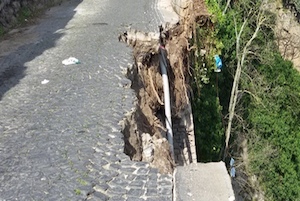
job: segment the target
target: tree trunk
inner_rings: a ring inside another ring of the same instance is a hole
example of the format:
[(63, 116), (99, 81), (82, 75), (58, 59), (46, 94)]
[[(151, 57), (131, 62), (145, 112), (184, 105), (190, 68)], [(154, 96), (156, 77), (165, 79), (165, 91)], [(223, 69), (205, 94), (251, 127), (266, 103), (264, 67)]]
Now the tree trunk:
[(231, 0), (227, 0), (226, 6), (225, 9), (224, 9), (222, 14), (225, 15), (226, 12), (230, 4)]

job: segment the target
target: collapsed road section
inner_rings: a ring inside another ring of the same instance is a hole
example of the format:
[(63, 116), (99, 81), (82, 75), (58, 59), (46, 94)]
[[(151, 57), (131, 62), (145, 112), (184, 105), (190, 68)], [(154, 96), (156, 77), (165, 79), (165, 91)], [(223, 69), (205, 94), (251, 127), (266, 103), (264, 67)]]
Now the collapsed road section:
[[(139, 31), (130, 29), (119, 36), (119, 40), (126, 43), (133, 48), (134, 63), (128, 70), (126, 75), (132, 81), (131, 88), (135, 90), (137, 97), (134, 111), (127, 116), (123, 126), (123, 130), (125, 145), (124, 151), (132, 160), (139, 161), (146, 161), (153, 167), (158, 168), (161, 173), (174, 173), (173, 200), (181, 200), (185, 201), (194, 200), (224, 200), (233, 201), (235, 198), (231, 184), (231, 180), (226, 169), (225, 163), (221, 162), (217, 163), (200, 163), (196, 164), (197, 161), (193, 119), (191, 104), (192, 91), (190, 85), (193, 80), (193, 62), (189, 55), (196, 52), (200, 53), (199, 57), (204, 56), (206, 50), (193, 45), (193, 37), (196, 32), (196, 28), (208, 27), (209, 28), (213, 27), (209, 14), (203, 0), (190, 1), (186, 8), (180, 11), (181, 18), (179, 22), (175, 24), (167, 24), (159, 27), (159, 33), (146, 33)], [(166, 106), (168, 102), (165, 91), (162, 65), (167, 66), (168, 83), (170, 87), (171, 118), (172, 130), (170, 133), (168, 125), (168, 116)], [(169, 133), (173, 134), (170, 139)]]
[[(159, 27), (159, 33), (146, 33), (139, 31), (130, 29), (119, 36), (119, 40), (125, 42), (133, 48), (134, 64), (128, 69), (127, 76), (132, 82), (132, 87), (135, 91), (137, 96), (136, 106), (133, 112), (128, 116), (124, 123), (123, 133), (125, 137), (125, 145), (124, 152), (131, 157), (132, 160), (149, 162), (151, 166), (159, 169), (161, 173), (171, 173), (176, 165), (186, 165), (197, 161), (196, 157), (194, 131), (192, 112), (190, 103), (191, 91), (189, 84), (191, 79), (189, 55), (192, 48), (189, 42), (192, 38), (193, 32), (196, 24), (205, 26), (209, 15), (205, 8), (203, 1), (193, 1), (185, 10), (184, 15), (178, 23), (174, 24), (167, 24)], [(166, 123), (166, 99), (164, 96), (164, 90), (162, 74), (160, 66), (161, 49), (162, 45), (166, 56), (166, 63), (170, 89), (171, 115), (173, 124), (172, 129), (174, 145), (169, 144), (170, 139)], [(173, 147), (174, 149), (174, 161), (173, 158)]]

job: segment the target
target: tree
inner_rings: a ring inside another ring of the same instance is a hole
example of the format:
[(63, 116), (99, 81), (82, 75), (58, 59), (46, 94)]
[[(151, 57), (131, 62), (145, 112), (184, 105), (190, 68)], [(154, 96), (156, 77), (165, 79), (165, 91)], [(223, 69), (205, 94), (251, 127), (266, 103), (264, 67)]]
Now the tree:
[[(300, 200), (300, 108), (300, 75), (293, 67), (291, 62), (284, 60), (278, 51), (278, 47), (275, 43), (274, 29), (270, 26), (271, 18), (268, 12), (266, 2), (250, 0), (231, 1), (231, 6), (223, 17), (227, 19), (215, 26), (219, 30), (218, 36), (222, 41), (225, 47), (221, 54), (226, 67), (223, 73), (227, 71), (232, 74), (228, 78), (234, 77), (234, 81), (226, 81), (231, 84), (230, 100), (222, 102), (229, 106), (223, 114), (231, 113), (231, 117), (226, 120), (231, 120), (231, 125), (227, 125), (227, 150), (230, 142), (230, 155), (235, 157), (238, 172), (238, 176), (235, 180), (243, 190), (243, 194), (247, 194), (254, 199), (260, 196), (266, 200), (290, 201), (295, 200)], [(223, 87), (221, 91), (226, 91), (227, 87)], [(243, 122), (242, 126), (239, 122)]]
[[(239, 94), (241, 90), (239, 89), (240, 83), (241, 73), (246, 70), (247, 66), (247, 62), (249, 54), (252, 54), (251, 49), (254, 40), (257, 38), (261, 28), (265, 25), (268, 18), (266, 12), (265, 7), (269, 0), (263, 1), (258, 1), (250, 0), (248, 1), (244, 1), (241, 5), (243, 8), (243, 12), (248, 13), (243, 15), (243, 21), (241, 22), (239, 24), (236, 13), (232, 15), (234, 21), (235, 27), (236, 49), (235, 48), (236, 56), (236, 65), (235, 74), (233, 82), (229, 104), (228, 115), (228, 123), (226, 128), (225, 137), (225, 152), (224, 156), (226, 156), (226, 151), (227, 153), (231, 133), (232, 125), (233, 120), (236, 114), (235, 111)], [(249, 29), (249, 26), (253, 26), (253, 29)], [(238, 26), (241, 23), (240, 27)]]
[(300, 200), (300, 132), (299, 128), (300, 122), (300, 110), (299, 106), (300, 102), (300, 75), (293, 67), (291, 62), (283, 59), (280, 54), (273, 51), (269, 53), (270, 60), (263, 64), (257, 65), (257, 70), (261, 77), (263, 75), (263, 84), (254, 86), (264, 88), (260, 96), (260, 102), (252, 101), (249, 105), (249, 113), (248, 120), (251, 125), (251, 133), (255, 133), (258, 136), (259, 140), (249, 143), (250, 166), (250, 170), (253, 175), (256, 175), (264, 188), (266, 197), (272, 200), (285, 201)]

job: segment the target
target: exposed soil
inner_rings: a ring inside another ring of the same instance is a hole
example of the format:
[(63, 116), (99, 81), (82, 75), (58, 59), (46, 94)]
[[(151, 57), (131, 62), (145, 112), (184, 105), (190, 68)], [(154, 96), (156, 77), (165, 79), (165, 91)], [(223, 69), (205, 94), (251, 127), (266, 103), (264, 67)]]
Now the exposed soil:
[(130, 156), (132, 160), (144, 161), (149, 162), (152, 167), (158, 168), (161, 173), (172, 173), (176, 162), (171, 156), (168, 142), (166, 139), (166, 134), (164, 110), (164, 104), (162, 78), (159, 65), (159, 50), (160, 40), (164, 44), (168, 57), (168, 74), (170, 87), (172, 118), (180, 118), (182, 111), (186, 108), (189, 101), (189, 84), (190, 80), (189, 65), (189, 54), (190, 46), (189, 42), (192, 37), (193, 31), (197, 23), (204, 27), (209, 16), (203, 0), (196, 0), (185, 10), (185, 17), (180, 20), (180, 22), (174, 25), (167, 24), (160, 28), (161, 34), (157, 33), (145, 33), (135, 30), (129, 30), (120, 35), (119, 39), (129, 45), (133, 48), (134, 63), (131, 69), (128, 69), (127, 77), (132, 80), (132, 88), (136, 91), (137, 97), (136, 109), (126, 118), (123, 132), (125, 137), (125, 147), (124, 152)]
[(281, 53), (284, 58), (292, 61), (294, 65), (294, 66), (300, 73), (300, 25), (296, 18), (294, 13), (293, 13), (287, 9), (283, 8), (282, 3), (277, 3), (276, 7), (277, 13), (276, 11), (277, 16), (276, 27), (275, 29), (277, 41)]

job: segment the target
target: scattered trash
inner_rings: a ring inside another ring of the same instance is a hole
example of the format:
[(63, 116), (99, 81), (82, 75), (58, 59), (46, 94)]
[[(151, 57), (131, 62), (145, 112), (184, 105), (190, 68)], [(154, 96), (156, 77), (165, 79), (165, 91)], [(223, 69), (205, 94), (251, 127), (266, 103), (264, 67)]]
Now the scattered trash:
[(217, 69), (216, 68), (215, 72), (221, 72), (222, 65), (222, 61), (220, 57), (218, 56), (220, 55), (215, 55), (214, 57)]
[(42, 85), (49, 83), (49, 80), (45, 79), (42, 81), (41, 80), (41, 84), (44, 84)]
[(234, 178), (236, 174), (236, 171), (234, 167), (235, 160), (232, 158), (230, 160), (230, 176)]
[(230, 166), (233, 167), (235, 161), (232, 157), (230, 160)]
[(80, 64), (80, 62), (77, 58), (73, 57), (69, 57), (69, 58), (62, 61), (62, 64), (66, 65), (79, 64)]
[(236, 175), (236, 171), (234, 167), (232, 167), (230, 171), (230, 176), (234, 178)]

